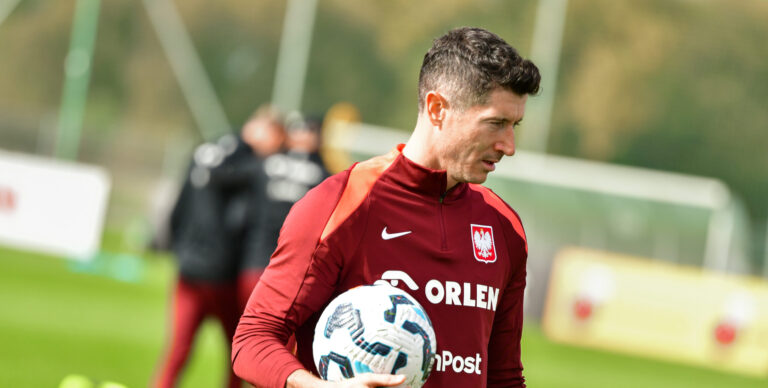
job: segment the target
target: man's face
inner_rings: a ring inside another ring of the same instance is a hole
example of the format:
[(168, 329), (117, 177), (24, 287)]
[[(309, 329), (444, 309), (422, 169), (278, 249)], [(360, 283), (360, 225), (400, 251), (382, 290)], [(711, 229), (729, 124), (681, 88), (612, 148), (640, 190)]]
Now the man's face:
[(243, 140), (250, 145), (254, 152), (262, 156), (267, 156), (277, 152), (281, 149), (285, 138), (284, 130), (280, 124), (270, 120), (257, 118), (246, 123), (243, 129)]
[(490, 93), (486, 104), (472, 106), (461, 112), (454, 109), (448, 109), (442, 126), (440, 140), (437, 146), (441, 166), (447, 171), (449, 188), (458, 182), (481, 183), (486, 180), (488, 173), (495, 170), (495, 165), (504, 155), (511, 156), (515, 152), (514, 135), (514, 128), (523, 118), (527, 95), (521, 96), (498, 87)]

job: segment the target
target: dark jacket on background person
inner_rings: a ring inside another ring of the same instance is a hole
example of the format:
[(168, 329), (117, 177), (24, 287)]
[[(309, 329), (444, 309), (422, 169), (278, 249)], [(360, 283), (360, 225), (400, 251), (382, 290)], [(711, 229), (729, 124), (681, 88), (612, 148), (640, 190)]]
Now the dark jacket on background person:
[(277, 246), (278, 237), (285, 218), (293, 205), (311, 189), (324, 180), (329, 174), (318, 153), (308, 153), (288, 151), (271, 155), (260, 161), (261, 165), (257, 173), (252, 176), (251, 189), (248, 206), (242, 267), (244, 269), (262, 269), (268, 265), (270, 257)]
[(170, 245), (178, 261), (181, 278), (191, 281), (222, 282), (234, 280), (237, 276), (239, 249), (245, 217), (244, 210), (244, 191), (250, 183), (250, 176), (256, 167), (257, 159), (248, 146), (230, 134), (215, 143), (205, 143), (197, 148), (180, 193), (170, 217)]

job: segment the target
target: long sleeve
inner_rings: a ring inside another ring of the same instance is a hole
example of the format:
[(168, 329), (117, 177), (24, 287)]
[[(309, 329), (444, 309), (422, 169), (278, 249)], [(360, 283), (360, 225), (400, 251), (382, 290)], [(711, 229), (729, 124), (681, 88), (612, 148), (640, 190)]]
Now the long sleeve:
[(524, 292), (526, 284), (526, 268), (527, 254), (523, 240), (516, 239), (518, 243), (513, 245), (515, 251), (510, 256), (519, 258), (512, 272), (511, 279), (503, 292), (501, 302), (495, 318), (489, 344), (488, 388), (512, 387), (525, 387), (525, 380), (522, 374), (521, 351), (520, 345), (523, 323), (523, 308)]
[(233, 341), (232, 354), (233, 367), (237, 375), (256, 386), (282, 388), (288, 376), (294, 371), (306, 367), (284, 346), (292, 333), (329, 300), (336, 287), (341, 264), (337, 251), (320, 243), (320, 236), (344, 188), (349, 173), (342, 173), (327, 180), (311, 191), (292, 208), (282, 228), (277, 248), (259, 283), (252, 294), (239, 324)]

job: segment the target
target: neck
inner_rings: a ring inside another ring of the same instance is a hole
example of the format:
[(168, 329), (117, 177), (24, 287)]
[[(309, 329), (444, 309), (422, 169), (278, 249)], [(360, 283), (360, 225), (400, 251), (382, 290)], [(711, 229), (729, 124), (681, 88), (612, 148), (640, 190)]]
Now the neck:
[[(439, 157), (439, 150), (435, 149), (436, 139), (436, 134), (440, 129), (434, 128), (429, 121), (420, 117), (412, 134), (402, 151), (402, 154), (411, 161), (424, 167), (436, 170), (446, 170)], [(447, 179), (446, 189), (450, 189), (458, 183), (446, 173)]]

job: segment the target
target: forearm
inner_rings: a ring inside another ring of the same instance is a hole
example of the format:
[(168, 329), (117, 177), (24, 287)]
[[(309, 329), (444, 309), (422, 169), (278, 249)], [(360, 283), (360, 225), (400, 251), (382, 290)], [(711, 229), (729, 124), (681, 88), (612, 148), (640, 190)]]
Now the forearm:
[(364, 388), (385, 387), (398, 386), (406, 380), (404, 375), (392, 375), (365, 373), (351, 379), (333, 383), (321, 380), (307, 371), (302, 369), (294, 372), (288, 377), (285, 388)]
[(317, 388), (322, 387), (323, 381), (304, 369), (299, 369), (290, 374), (286, 381), (285, 388)]
[(294, 370), (305, 368), (285, 346), (285, 343), (290, 334), (280, 323), (263, 316), (256, 316), (247, 314), (242, 317), (234, 338), (232, 361), (234, 370), (237, 375), (255, 386), (280, 388), (284, 387), (287, 378)]

